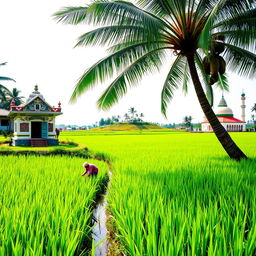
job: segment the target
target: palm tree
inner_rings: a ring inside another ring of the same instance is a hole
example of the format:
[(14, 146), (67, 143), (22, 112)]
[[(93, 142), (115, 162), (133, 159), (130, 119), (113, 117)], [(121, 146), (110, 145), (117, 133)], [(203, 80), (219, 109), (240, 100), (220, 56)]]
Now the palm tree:
[(119, 122), (119, 116), (112, 116), (111, 119), (113, 123), (115, 122)]
[(141, 119), (145, 116), (144, 115), (143, 113), (140, 113), (140, 118), (142, 122), (143, 120)]
[[(254, 131), (256, 131), (256, 124), (255, 115), (253, 115), (251, 116), (253, 121), (254, 127)], [(256, 114), (256, 103), (255, 103), (251, 110), (251, 112), (255, 112)]]
[(130, 121), (130, 115), (129, 117), (128, 113), (125, 113), (124, 117), (125, 121)]
[[(9, 89), (4, 86), (5, 85), (0, 84), (0, 105), (2, 105), (6, 99), (6, 95), (11, 92), (9, 90)], [(15, 83), (15, 80), (11, 78), (3, 76), (0, 76), (0, 81), (14, 81)], [(3, 66), (7, 64), (7, 62), (3, 62), (5, 63), (0, 63), (0, 66)]]
[(130, 107), (132, 108), (128, 109), (128, 114), (129, 112), (132, 116), (132, 121), (134, 118), (134, 116), (137, 112), (134, 107)]
[[(186, 92), (188, 87), (188, 80), (191, 78), (201, 107), (215, 134), (229, 156), (233, 159), (239, 160), (247, 157), (234, 142), (217, 118), (206, 95), (212, 90), (212, 85), (218, 81), (220, 76), (225, 73), (226, 61), (229, 69), (246, 77), (255, 77), (256, 66), (255, 43), (256, 36), (255, 29), (255, 17), (256, 13), (255, 0), (137, 0), (135, 4), (125, 1), (93, 1), (90, 5), (83, 7), (67, 7), (54, 14), (58, 21), (71, 24), (87, 23), (98, 26), (97, 28), (80, 36), (76, 46), (92, 46), (96, 45), (107, 46), (110, 54), (85, 71), (78, 82), (70, 100), (75, 101), (79, 95), (101, 82), (116, 74), (118, 75), (98, 100), (99, 109), (108, 109), (122, 97), (127, 91), (127, 87), (135, 86), (144, 75), (156, 71), (165, 63), (164, 58), (169, 59), (170, 69), (163, 86), (161, 97), (161, 111), (166, 116), (167, 105), (171, 100), (176, 89), (181, 88)], [(170, 52), (176, 58), (171, 62)]]
[(253, 111), (256, 112), (256, 103), (255, 103), (251, 110), (252, 113)]
[(191, 130), (192, 126), (192, 116), (185, 116), (183, 120), (184, 125), (187, 129), (190, 128)]
[(15, 105), (16, 106), (20, 105), (20, 104), (24, 103), (23, 99), (25, 98), (22, 96), (20, 96), (20, 92), (22, 92), (16, 88), (13, 88), (11, 92), (10, 90), (6, 95), (6, 100), (4, 101), (3, 108), (6, 109), (10, 109), (10, 105), (13, 99), (14, 99)]

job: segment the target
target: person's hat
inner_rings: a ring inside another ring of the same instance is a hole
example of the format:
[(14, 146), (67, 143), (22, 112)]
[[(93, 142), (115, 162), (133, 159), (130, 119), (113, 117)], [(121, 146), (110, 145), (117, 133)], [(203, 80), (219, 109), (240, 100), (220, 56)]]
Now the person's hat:
[(88, 162), (84, 162), (82, 166), (85, 167), (89, 166), (89, 163)]

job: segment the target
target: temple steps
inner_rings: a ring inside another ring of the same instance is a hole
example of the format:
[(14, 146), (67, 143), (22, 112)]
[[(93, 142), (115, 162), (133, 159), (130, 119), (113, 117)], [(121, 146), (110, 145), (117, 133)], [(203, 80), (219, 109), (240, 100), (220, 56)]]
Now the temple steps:
[(34, 147), (47, 147), (48, 145), (48, 143), (46, 139), (43, 139), (39, 138), (37, 139), (31, 139), (31, 146)]

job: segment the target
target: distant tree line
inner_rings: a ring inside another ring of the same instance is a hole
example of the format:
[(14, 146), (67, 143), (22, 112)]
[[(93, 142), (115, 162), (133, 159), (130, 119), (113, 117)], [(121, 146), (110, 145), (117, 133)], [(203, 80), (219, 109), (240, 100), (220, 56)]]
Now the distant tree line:
[(251, 107), (252, 116), (251, 114), (251, 119), (247, 124), (247, 130), (250, 131), (256, 131), (256, 103), (255, 102), (252, 108)]
[(125, 121), (132, 123), (143, 122), (143, 119), (141, 119), (145, 116), (144, 115), (143, 113), (138, 113), (138, 112), (134, 107), (130, 107), (132, 108), (128, 109), (128, 113), (125, 113), (124, 118)]
[(121, 117), (119, 115), (117, 116), (112, 116), (111, 118), (109, 117), (105, 119), (103, 118), (100, 119), (99, 122), (96, 122), (96, 126), (102, 126), (109, 125), (115, 123), (120, 122), (121, 118), (120, 120)]
[(115, 123), (121, 122), (136, 123), (143, 122), (144, 113), (138, 113), (138, 111), (133, 107), (132, 107), (128, 109), (128, 112), (123, 115), (123, 118), (119, 115), (106, 118), (102, 118), (97, 122), (93, 125), (94, 127), (101, 126), (109, 125)]
[(186, 128), (188, 132), (189, 130), (192, 131), (193, 129), (192, 120), (192, 116), (185, 116), (183, 119), (183, 124)]

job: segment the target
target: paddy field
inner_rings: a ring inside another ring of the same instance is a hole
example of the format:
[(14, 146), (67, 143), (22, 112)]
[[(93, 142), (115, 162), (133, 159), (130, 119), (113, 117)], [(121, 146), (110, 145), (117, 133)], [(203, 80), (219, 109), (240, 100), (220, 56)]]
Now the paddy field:
[[(114, 233), (115, 247), (111, 249), (111, 256), (123, 251), (127, 255), (142, 256), (153, 255), (256, 255), (256, 133), (231, 133), (232, 137), (248, 156), (249, 160), (238, 162), (229, 159), (213, 134), (191, 133), (179, 133), (164, 131), (84, 132), (62, 132), (60, 139), (66, 141), (73, 141), (110, 161), (113, 174), (108, 192), (109, 228)], [(80, 177), (82, 171), (81, 166), (84, 159), (65, 156), (46, 157), (38, 156), (1, 156), (0, 174), (1, 178), (0, 211), (0, 255), (6, 255), (6, 251), (14, 255), (90, 255), (90, 221), (93, 203), (100, 186), (106, 179), (108, 167), (106, 163), (92, 159), (87, 161), (97, 164), (100, 168), (100, 175), (95, 179), (85, 179)]]

